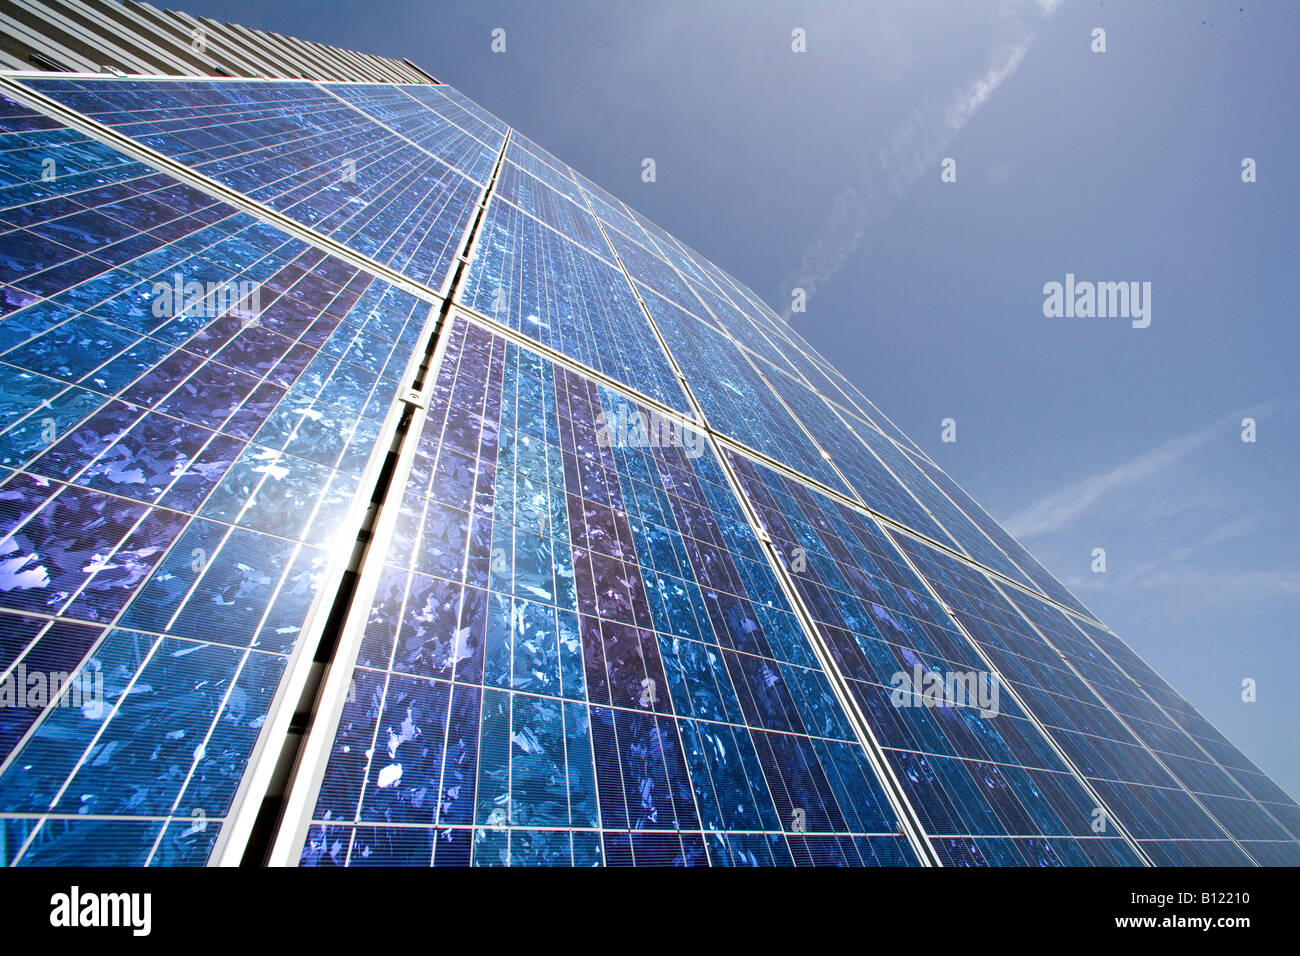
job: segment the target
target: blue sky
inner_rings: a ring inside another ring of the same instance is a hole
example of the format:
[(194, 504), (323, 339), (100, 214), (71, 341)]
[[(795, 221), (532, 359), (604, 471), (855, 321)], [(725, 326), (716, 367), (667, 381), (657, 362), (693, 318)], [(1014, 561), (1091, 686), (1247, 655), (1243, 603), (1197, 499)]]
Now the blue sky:
[[(796, 284), (810, 291), (807, 312), (793, 315), (793, 324), (1138, 652), (1293, 795), (1300, 795), (1300, 678), (1297, 464), (1300, 460), (1297, 307), (1299, 191), (1294, 173), (1300, 6), (1282, 1), (903, 3), (440, 3), (400, 0), (373, 7), (337, 0), (282, 0), (278, 3), (203, 1), (171, 4), (198, 14), (412, 61), (464, 92), (743, 280), (781, 312)], [(1151, 326), (1138, 329), (1122, 318), (1045, 318), (1043, 286), (1070, 273), (1080, 280), (1151, 282)], [(940, 182), (940, 160), (956, 159), (957, 182)], [(940, 420), (956, 419), (956, 443), (940, 442)], [(656, 159), (657, 182), (640, 181), (642, 158)], [(506, 29), (506, 53), (490, 52), (492, 29)], [(1241, 182), (1242, 158), (1256, 159), (1257, 182)], [(1241, 442), (1242, 418), (1257, 420), (1257, 441)], [(791, 29), (806, 30), (807, 52), (791, 52)], [(1093, 548), (1106, 549), (1106, 573), (1092, 573)], [(1257, 701), (1242, 702), (1242, 679), (1257, 681)], [(1091, 52), (1096, 27), (1106, 29), (1106, 53)]]

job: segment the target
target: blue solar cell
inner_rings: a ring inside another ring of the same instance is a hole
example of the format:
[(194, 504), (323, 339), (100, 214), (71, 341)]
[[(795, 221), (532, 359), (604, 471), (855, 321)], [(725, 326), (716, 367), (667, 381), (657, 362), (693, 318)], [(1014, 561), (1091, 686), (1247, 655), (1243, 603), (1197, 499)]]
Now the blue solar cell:
[(612, 263), (614, 257), (595, 219), (584, 205), (580, 205), (565, 198), (564, 194), (548, 186), (542, 181), (526, 172), (512, 162), (508, 161), (502, 165), (497, 182), (496, 196), (512, 203), (558, 231), (590, 252)]
[(915, 863), (871, 769), (712, 456), (679, 431), (626, 425), (646, 410), (463, 320), (455, 321), (399, 507), (401, 512), (359, 649), (350, 698), (344, 703), (302, 855), (303, 863), (365, 863), (378, 852), (384, 861), (422, 865)]
[(740, 349), (710, 326), (693, 318), (666, 300), (645, 289), (642, 299), (682, 370), (706, 418), (715, 429), (842, 492), (849, 491), (809, 441), (798, 422), (781, 403)]

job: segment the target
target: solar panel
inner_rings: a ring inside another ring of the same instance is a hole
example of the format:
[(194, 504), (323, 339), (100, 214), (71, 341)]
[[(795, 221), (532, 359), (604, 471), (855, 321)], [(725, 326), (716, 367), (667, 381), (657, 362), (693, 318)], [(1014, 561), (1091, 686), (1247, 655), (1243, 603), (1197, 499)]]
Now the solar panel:
[(400, 504), (401, 514), (361, 636), (351, 685), (321, 779), (301, 857), (305, 864), (417, 863), (421, 865), (565, 864), (902, 864), (916, 860), (864, 755), (711, 453), (686, 441), (643, 443), (622, 434), (614, 423), (649, 411), (488, 331), (457, 319)]
[(844, 493), (849, 490), (809, 441), (798, 422), (783, 405), (741, 351), (719, 333), (648, 290), (641, 296), (701, 405), (706, 419), (728, 436), (801, 471)]
[[(1021, 865), (1096, 863), (1134, 865), (1140, 858), (1120, 835), (1097, 839), (1091, 828), (1094, 800), (1014, 699), (1000, 693), (993, 672), (868, 515), (734, 453), (730, 461), (832, 652), (940, 857), (949, 863), (985, 862), (991, 854)], [(930, 676), (971, 675), (984, 682), (976, 696), (923, 697)]]
[[(18, 865), (200, 865), (252, 854), (303, 865), (1295, 865), (1300, 859), (1300, 806), (1110, 631), (752, 289), (457, 91), (444, 85), (24, 76), (0, 81), (28, 106), (0, 97), (0, 693), (35, 674), (42, 691), (0, 711), (0, 861)], [(296, 766), (271, 846), (248, 831), (277, 764)], [(302, 745), (286, 729), (316, 654), (328, 668)]]
[(208, 857), (252, 756), (303, 633), (329, 582), (331, 563), (346, 538), (361, 477), (382, 451), (377, 441), (429, 313), (429, 304), (5, 99), (0, 104), (0, 219), (10, 292), (0, 324), (0, 373), (5, 411), (0, 454), (6, 469), (0, 489), (0, 624), (3, 673), (51, 682), (24, 706), (0, 708), (0, 807), (4, 812), (4, 862), (21, 864), (199, 864)]
[(1026, 702), (1051, 737), (1101, 795), (1108, 808), (1105, 819), (1118, 822), (1130, 830), (1146, 854), (1158, 865), (1250, 865), (1254, 860), (1222, 824), (1179, 782), (1094, 681), (1086, 678), (1090, 669), (1060, 638), (1071, 626), (1061, 612), (1028, 595), (1011, 600), (985, 575), (900, 533), (892, 533), (895, 541), (911, 557), (969, 635), (975, 640)]
[(482, 186), (486, 186), (491, 176), (499, 144), (499, 137), (491, 136), (492, 145), (482, 141), (400, 89), (386, 84), (321, 84), (321, 88), (365, 112), (383, 125), (444, 162)]
[(456, 300), (498, 322), (675, 409), (686, 411), (687, 402), (653, 331), (640, 310), (623, 273), (610, 261), (597, 257), (517, 207), (494, 197), (487, 209), (465, 283)]
[(482, 188), (434, 156), (313, 84), (294, 83), (36, 78), (27, 81), (28, 86), (260, 202), (435, 290), (442, 288)]

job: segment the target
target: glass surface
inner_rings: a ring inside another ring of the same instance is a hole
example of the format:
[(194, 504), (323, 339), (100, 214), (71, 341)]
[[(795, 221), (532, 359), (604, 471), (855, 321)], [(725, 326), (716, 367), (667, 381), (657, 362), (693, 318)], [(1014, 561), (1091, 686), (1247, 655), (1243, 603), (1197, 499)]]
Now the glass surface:
[(0, 348), (0, 679), (29, 684), (26, 697), (0, 708), (0, 803), (4, 862), (25, 865), (200, 864), (210, 852), (333, 553), (352, 546), (344, 521), (376, 443), (430, 305), (73, 131), (0, 98), (0, 260), (6, 280)]
[[(1143, 743), (1101, 689), (1103, 676), (1112, 683), (1120, 678), (1113, 670), (1098, 669), (1096, 648), (1085, 649), (1062, 612), (1019, 591), (1014, 602), (984, 574), (899, 532), (890, 532), (894, 540), (908, 554), (961, 623), (1044, 726), (1050, 736), (1098, 792), (1115, 818), (1129, 830), (1156, 865), (1252, 865), (1252, 858)], [(1136, 702), (1141, 692), (1128, 681)], [(1155, 713), (1148, 700), (1145, 710), (1149, 717)], [(1182, 743), (1163, 745), (1182, 750)]]
[(647, 410), (460, 319), (449, 341), (385, 563), (303, 852), (306, 864), (517, 865), (812, 865), (908, 863), (914, 859), (867, 761), (710, 452), (682, 437), (650, 443), (625, 424)]
[[(34, 78), (27, 85), (147, 146), (437, 291), (450, 273), (457, 247), (472, 216), (482, 187), (440, 160), (323, 89), (306, 83)], [(464, 114), (464, 110), (438, 96), (442, 104)], [(465, 114), (477, 128), (484, 125)]]
[[(1091, 828), (1093, 800), (1009, 693), (1004, 695), (984, 661), (869, 516), (737, 454), (728, 455), (749, 498), (890, 763), (936, 852), (950, 863), (1005, 863), (975, 838), (1004, 836), (1013, 860), (1018, 853), (1034, 865), (1137, 864), (1139, 858), (1118, 834), (1096, 840)], [(947, 690), (938, 696), (929, 694), (932, 680), (944, 680)]]
[(686, 411), (690, 407), (662, 350), (623, 273), (611, 263), (592, 254), (513, 205), (494, 197), (486, 211), (464, 286), (457, 300), (486, 316), (675, 409)]

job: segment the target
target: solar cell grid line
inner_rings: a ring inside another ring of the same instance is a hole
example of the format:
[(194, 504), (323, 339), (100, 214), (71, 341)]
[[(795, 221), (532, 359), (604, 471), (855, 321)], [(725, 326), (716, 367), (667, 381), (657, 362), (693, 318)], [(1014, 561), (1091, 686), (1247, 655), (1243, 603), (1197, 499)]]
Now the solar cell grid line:
[(915, 811), (901, 791), (901, 786), (884, 756), (875, 734), (843, 686), (843, 677), (838, 671), (822, 636), (812, 622), (811, 616), (782, 566), (770, 537), (766, 533), (732, 466), (731, 461), (717, 435), (709, 426), (707, 414), (701, 405), (643, 296), (624, 268), (624, 273), (677, 375), (698, 419), (704, 424), (709, 445), (733, 498), (743, 514), (751, 532), (762, 544), (762, 548), (782, 593), (793, 609), (819, 665), (830, 681), (832, 693), (848, 719), (859, 742), (899, 821), (899, 834), (905, 835), (919, 861), (928, 866), (938, 862), (925, 839), (923, 829)]
[(1008, 601), (983, 572), (968, 567), (909, 536), (891, 529), (891, 537), (952, 611), (968, 635), (981, 646), (1051, 736), (1120, 817), (1155, 865), (1249, 865), (1254, 862), (1134, 734), (1103, 698), (1041, 634), (1015, 605)]
[[(907, 790), (908, 801), (920, 812), (929, 839), (946, 862), (985, 862), (983, 844), (992, 836), (1015, 838), (998, 846), (1004, 856), (1012, 846), (1037, 846), (1032, 857), (1011, 856), (1012, 862), (1143, 862), (1125, 833), (1115, 844), (1095, 843), (1090, 825), (1097, 798), (1013, 693), (1010, 708), (965, 701), (933, 709), (919, 704), (919, 689), (898, 701), (899, 675), (909, 676), (916, 667), (932, 673), (987, 673), (1002, 686), (1001, 677), (865, 511), (829, 498), (797, 479), (783, 477), (733, 452), (727, 453), (743, 490), (777, 549), (781, 561), (830, 646), (838, 672), (843, 675)], [(973, 789), (952, 776), (952, 767), (962, 768), (983, 785)]]
[(457, 236), (481, 187), (427, 152), (410, 145), (360, 111), (311, 84), (251, 84), (236, 80), (154, 80), (102, 79), (25, 79), (27, 86), (136, 141), (207, 177), (401, 272), (415, 282), (439, 291), (445, 287)]
[[(54, 118), (64, 125), (111, 147), (116, 151), (220, 200), (324, 251), (331, 256), (366, 270), (394, 286), (431, 301), (435, 298), (434, 293), (398, 272), (329, 237), (311, 229), (261, 203), (249, 199), (241, 193), (145, 147), (135, 141), (15, 81), (33, 74), (10, 74), (0, 70), (0, 94), (25, 107)], [(59, 74), (64, 77), (77, 78), (78, 74)], [(253, 83), (278, 81), (246, 80)]]
[[(75, 861), (66, 846), (141, 864), (164, 852), (169, 862), (202, 860), (257, 745), (258, 729), (278, 722), (275, 693), (333, 575), (323, 542), (356, 518), (345, 491), (374, 469), (373, 447), (383, 433), (393, 392), (427, 318), (427, 304), (201, 193), (19, 105), (4, 99), (6, 186), (0, 199), (9, 250), (17, 233), (76, 218), (82, 225), (61, 231), (79, 261), (104, 256), (95, 266), (40, 272), (39, 295), (10, 296), (0, 326), (5, 361), (29, 366), (4, 380), (28, 385), (6, 394), (7, 430), (74, 388), (88, 400), (67, 410), (52, 441), (8, 443), (6, 452), (19, 469), (6, 483), (6, 538), (28, 551), (46, 578), (5, 583), (0, 614), (8, 622), (58, 618), (44, 633), (60, 629), (66, 671), (99, 661), (115, 700), (108, 717), (89, 723), (80, 711), (46, 707), (37, 713), (5, 713), (7, 754), (0, 790), (26, 807), (6, 815), (7, 846), (26, 861)], [(247, 294), (205, 315), (179, 305), (156, 314), (148, 299), (127, 301), (122, 290), (171, 273), (179, 261), (231, 278), (250, 276), (266, 294), (256, 305)], [(200, 742), (164, 744), (161, 759), (178, 770), (170, 782), (150, 781), (132, 748), (151, 745), (134, 692), (145, 672), (153, 674), (148, 695), (179, 693), (186, 670), (206, 662), (206, 684), (221, 690), (203, 701), (193, 697), (173, 710), (175, 738)], [(255, 460), (288, 476), (304, 469), (320, 488), (292, 500), (302, 513), (291, 526), (279, 520), (280, 508), (250, 513), (250, 484), (229, 477)], [(108, 357), (31, 347), (79, 320), (105, 330)], [(215, 639), (184, 608), (200, 588), (223, 603), (226, 632)], [(251, 371), (237, 398), (186, 387), (207, 368), (239, 375)], [(292, 414), (283, 426), (274, 415), (303, 386), (302, 398), (328, 400), (313, 420)], [(204, 827), (174, 813), (183, 795), (197, 787), (206, 793)], [(105, 541), (68, 540), (68, 530), (102, 536), (100, 514), (121, 528)], [(391, 342), (377, 363), (356, 350), (363, 340)], [(119, 814), (113, 788), (135, 786), (140, 798)], [(32, 150), (55, 158), (60, 175), (46, 180)], [(238, 555), (252, 577), (238, 572), (222, 553), (238, 537)], [(68, 631), (94, 635), (68, 660)], [(204, 544), (212, 556), (192, 570), (191, 544)], [(43, 651), (39, 634), (21, 650), (24, 661)], [(229, 724), (235, 699), (252, 726)], [(18, 760), (34, 746), (43, 747), (49, 760)], [(295, 441), (315, 426), (309, 457)], [(341, 374), (351, 383), (346, 393), (327, 393)], [(113, 738), (91, 763), (86, 756), (105, 735)], [(125, 549), (150, 521), (154, 530)]]
[[(540, 862), (765, 862), (904, 861), (903, 842), (827, 689), (819, 689), (803, 640), (712, 458), (688, 458), (679, 447), (624, 447), (600, 442), (595, 411), (610, 412), (628, 401), (514, 343), (457, 318), (410, 471), (374, 604), (353, 622), (364, 630), (357, 666), (357, 693), (339, 721), (340, 739), (321, 774), (320, 795), (302, 862), (524, 863), (538, 833), (563, 834)], [(406, 741), (435, 733), (418, 708), (392, 715), (370, 691), (372, 677), (407, 694), (449, 693), (452, 709), (436, 704), (436, 759), (419, 764)], [(538, 801), (537, 760), (552, 753), (563, 763), (545, 776), (570, 781), (570, 800)], [(576, 750), (536, 715), (547, 710), (579, 721)], [(792, 829), (782, 793), (807, 804), (807, 833)], [(470, 510), (450, 523), (471, 545), (445, 544), (448, 515), (469, 504)], [(361, 754), (366, 740), (377, 740), (368, 770), (346, 754)], [(691, 746), (697, 734), (726, 735), (728, 745)], [(457, 693), (471, 701), (470, 711), (454, 712)], [(477, 467), (447, 467), (468, 454)], [(428, 779), (429, 799), (412, 803)], [(533, 560), (540, 545), (552, 556)]]

